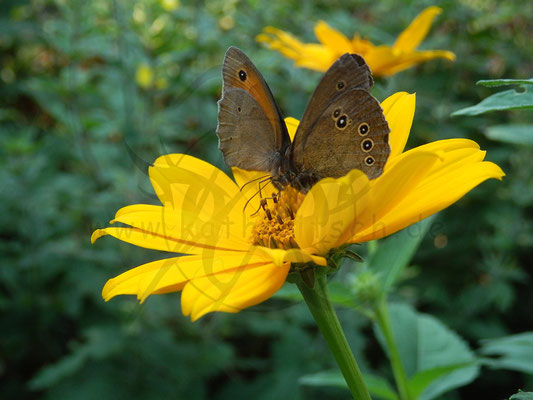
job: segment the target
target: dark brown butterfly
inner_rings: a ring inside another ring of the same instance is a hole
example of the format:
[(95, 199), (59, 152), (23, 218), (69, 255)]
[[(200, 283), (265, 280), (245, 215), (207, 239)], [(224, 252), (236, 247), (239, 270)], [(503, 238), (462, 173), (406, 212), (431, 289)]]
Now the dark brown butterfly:
[(344, 54), (326, 72), (311, 97), (292, 143), (280, 110), (269, 88), (261, 74), (247, 56), (237, 48), (231, 46), (226, 53), (222, 69), (223, 81), (222, 97), (219, 101), (217, 134), (219, 138), (219, 147), (228, 166), (249, 170), (263, 171), (270, 174), (273, 184), (280, 190), (288, 184), (305, 193), (319, 180), (325, 177), (341, 177), (353, 169), (360, 169), (371, 179), (381, 175), (390, 152), (388, 137), (390, 130), (379, 103), (369, 92), (373, 82), (370, 70), (362, 57), (355, 54)]

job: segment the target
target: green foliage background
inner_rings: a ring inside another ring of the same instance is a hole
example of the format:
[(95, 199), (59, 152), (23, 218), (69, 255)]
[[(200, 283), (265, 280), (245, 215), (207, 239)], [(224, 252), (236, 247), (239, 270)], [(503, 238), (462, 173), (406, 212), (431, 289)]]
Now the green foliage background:
[[(0, 398), (90, 399), (155, 398), (189, 398), (198, 399), (347, 398), (342, 388), (301, 385), (299, 377), (336, 367), (305, 306), (279, 297), (236, 315), (212, 314), (193, 324), (180, 315), (179, 294), (154, 296), (141, 306), (133, 297), (122, 297), (105, 304), (99, 293), (108, 278), (162, 255), (107, 238), (92, 246), (88, 240), (93, 229), (104, 226), (118, 208), (135, 203), (156, 203), (146, 172), (147, 164), (163, 153), (186, 152), (224, 167), (216, 143), (216, 102), (220, 95), (220, 67), (226, 48), (233, 44), (245, 51), (262, 71), (286, 115), (300, 117), (321, 74), (294, 68), (292, 62), (256, 43), (255, 37), (265, 25), (273, 25), (313, 42), (312, 28), (320, 18), (348, 35), (358, 32), (377, 43), (392, 44), (396, 36), (430, 1), (333, 1), (231, 0), (185, 1), (173, 10), (171, 1), (79, 0), (2, 1), (0, 9), (0, 246)], [(417, 108), (409, 147), (442, 138), (463, 137), (474, 139), (507, 174), (503, 182), (488, 181), (436, 218), (392, 297), (432, 315), (460, 334), (475, 351), (484, 340), (533, 330), (532, 261), (533, 229), (533, 149), (530, 144), (496, 142), (485, 137), (487, 126), (533, 123), (533, 113), (521, 110), (450, 118), (451, 112), (475, 104), (498, 89), (474, 86), (478, 79), (533, 77), (533, 3), (508, 0), (438, 1), (444, 10), (421, 48), (454, 50), (457, 62), (435, 60), (376, 83), (375, 94), (380, 100), (397, 91), (417, 92)], [(521, 389), (533, 390), (533, 380), (525, 368), (501, 371), (484, 367), (478, 380), (438, 398), (449, 399), (485, 398), (502, 399)], [(338, 309), (350, 341), (365, 371), (390, 378), (389, 366), (367, 319), (349, 308)], [(150, 66), (154, 76), (151, 84), (141, 88), (134, 78), (140, 65)], [(348, 263), (333, 280), (344, 283), (357, 272), (358, 265)]]

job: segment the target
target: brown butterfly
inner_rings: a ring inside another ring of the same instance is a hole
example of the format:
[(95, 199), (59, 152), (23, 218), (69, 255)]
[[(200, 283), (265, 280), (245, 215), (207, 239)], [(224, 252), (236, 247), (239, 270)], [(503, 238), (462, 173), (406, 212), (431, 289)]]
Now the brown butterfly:
[(371, 179), (381, 175), (390, 152), (388, 137), (390, 130), (379, 103), (369, 92), (373, 84), (371, 73), (363, 58), (359, 55), (346, 53), (333, 64), (321, 79), (308, 104), (292, 143), (280, 110), (269, 88), (261, 74), (247, 56), (237, 48), (231, 46), (226, 53), (222, 69), (223, 81), (222, 96), (218, 103), (218, 119), (217, 134), (219, 138), (219, 147), (228, 166), (249, 170), (263, 171), (270, 174), (272, 183), (280, 190), (289, 184), (304, 194), (319, 180), (325, 177), (341, 177), (353, 169), (360, 169)]

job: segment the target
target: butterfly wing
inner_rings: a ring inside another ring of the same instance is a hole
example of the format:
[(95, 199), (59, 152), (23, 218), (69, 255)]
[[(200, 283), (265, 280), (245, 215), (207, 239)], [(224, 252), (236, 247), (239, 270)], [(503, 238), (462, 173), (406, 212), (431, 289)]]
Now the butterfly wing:
[(361, 169), (371, 180), (381, 175), (390, 152), (388, 137), (390, 130), (379, 103), (369, 92), (363, 89), (354, 88), (340, 95), (325, 108), (308, 132), (303, 132), (298, 153), (294, 153), (294, 169), (300, 173), (308, 173), (319, 179), (326, 177), (341, 177), (353, 169)]
[(388, 140), (389, 128), (379, 103), (368, 91), (374, 85), (370, 70), (362, 57), (355, 54), (345, 54), (338, 59), (325, 74), (316, 89), (308, 105), (297, 131), (291, 149), (291, 166), (296, 173), (308, 173), (319, 179), (325, 177), (341, 177), (353, 169), (359, 169), (366, 173), (371, 179), (381, 175), (390, 151)]
[(318, 117), (334, 98), (347, 91), (357, 87), (369, 90), (373, 85), (373, 80), (370, 70), (368, 66), (362, 57), (356, 54), (350, 54), (346, 53), (337, 60), (327, 71), (324, 75), (313, 93), (302, 118), (296, 133), (293, 145), (294, 149), (300, 147), (305, 138), (305, 132), (309, 132), (311, 127)]
[(269, 88), (261, 74), (247, 56), (241, 50), (231, 46), (226, 53), (222, 69), (223, 81), (223, 87), (222, 96), (218, 103), (218, 117), (217, 134), (219, 138), (219, 147), (223, 154), (226, 164), (231, 167), (236, 166), (243, 169), (271, 172), (279, 170), (285, 154), (290, 144), (290, 139), (282, 116)]

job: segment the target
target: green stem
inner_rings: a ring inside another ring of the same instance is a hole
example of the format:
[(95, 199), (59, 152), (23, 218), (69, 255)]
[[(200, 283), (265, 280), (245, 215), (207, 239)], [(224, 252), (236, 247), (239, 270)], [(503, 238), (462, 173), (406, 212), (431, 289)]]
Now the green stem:
[(386, 300), (382, 299), (375, 304), (374, 310), (376, 321), (384, 337), (388, 351), (388, 353), (394, 377), (399, 393), (401, 400), (411, 400), (411, 396), (408, 389), (408, 379), (395, 342), (392, 332)]
[(330, 300), (327, 286), (326, 275), (318, 272), (313, 289), (309, 288), (301, 279), (297, 283), (305, 301), (337, 362), (352, 394), (354, 400), (370, 400), (371, 398), (364, 382), (359, 368), (349, 346), (338, 319)]

